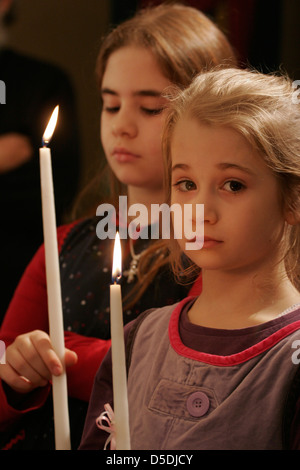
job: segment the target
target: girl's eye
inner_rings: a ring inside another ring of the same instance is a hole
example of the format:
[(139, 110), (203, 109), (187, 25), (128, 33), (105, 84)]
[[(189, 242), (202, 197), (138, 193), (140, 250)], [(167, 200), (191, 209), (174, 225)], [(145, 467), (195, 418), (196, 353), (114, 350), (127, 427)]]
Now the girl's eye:
[(105, 111), (109, 113), (115, 113), (119, 111), (119, 107), (117, 106), (112, 107), (106, 106), (107, 107), (103, 107), (103, 111)]
[(225, 188), (224, 189), (230, 192), (234, 192), (232, 193), (238, 192), (244, 189), (246, 189), (245, 188), (244, 184), (238, 181), (233, 180), (226, 182), (223, 187)]
[(179, 191), (186, 192), (191, 191), (196, 189), (196, 186), (192, 181), (188, 180), (181, 180), (174, 184), (174, 188), (175, 186)]
[(160, 114), (163, 110), (164, 109), (163, 107), (159, 108), (152, 108), (154, 109), (148, 108), (143, 107), (141, 108), (144, 113), (151, 116)]
[[(142, 107), (141, 109), (144, 114), (151, 116), (159, 115), (163, 110), (165, 108), (157, 108), (153, 109), (147, 108)], [(110, 113), (116, 113), (120, 110), (120, 106), (105, 106), (104, 108), (103, 106), (103, 111)]]

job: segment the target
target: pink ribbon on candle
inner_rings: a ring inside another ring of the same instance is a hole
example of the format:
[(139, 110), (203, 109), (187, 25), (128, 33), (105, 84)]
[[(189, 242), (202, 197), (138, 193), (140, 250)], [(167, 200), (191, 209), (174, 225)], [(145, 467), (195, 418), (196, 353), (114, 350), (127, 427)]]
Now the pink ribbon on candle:
[[(104, 407), (105, 411), (101, 413), (99, 417), (96, 419), (96, 423), (97, 427), (109, 433), (110, 435), (106, 441), (105, 444), (104, 449), (105, 451), (110, 441), (110, 449), (112, 450), (116, 450), (115, 431), (115, 422), (114, 413), (110, 405), (105, 403)], [(106, 422), (108, 425), (103, 424)]]

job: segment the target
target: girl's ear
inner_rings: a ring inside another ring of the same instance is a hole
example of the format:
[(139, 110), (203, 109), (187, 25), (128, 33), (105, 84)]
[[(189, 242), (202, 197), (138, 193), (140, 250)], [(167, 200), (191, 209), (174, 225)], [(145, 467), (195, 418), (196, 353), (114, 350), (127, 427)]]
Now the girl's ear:
[(285, 218), (286, 222), (290, 225), (295, 225), (299, 224), (300, 220), (300, 214), (294, 210), (290, 209), (286, 209), (285, 214)]
[(284, 217), (287, 224), (292, 225), (296, 225), (300, 223), (300, 193), (298, 188), (294, 189), (294, 191), (289, 192), (286, 196), (284, 200)]

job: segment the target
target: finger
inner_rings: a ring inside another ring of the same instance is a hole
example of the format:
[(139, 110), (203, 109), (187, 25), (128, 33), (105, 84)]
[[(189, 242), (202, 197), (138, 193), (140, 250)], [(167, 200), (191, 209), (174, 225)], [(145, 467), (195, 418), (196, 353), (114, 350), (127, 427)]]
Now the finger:
[(66, 348), (65, 351), (65, 366), (68, 367), (69, 367), (76, 364), (78, 360), (78, 357), (76, 353), (75, 352), (71, 350)]
[(6, 357), (6, 363), (20, 376), (26, 377), (31, 383), (34, 387), (41, 386), (45, 386), (50, 378), (50, 374), (48, 378), (45, 373), (43, 376), (39, 371), (35, 370), (33, 366), (29, 363), (20, 351), (20, 350), (15, 347), (13, 348), (8, 347)]
[(60, 375), (63, 370), (63, 366), (58, 356), (54, 350), (52, 346), (51, 341), (49, 337), (46, 333), (39, 331), (32, 333), (31, 340), (33, 345), (38, 353), (38, 356), (45, 366), (51, 375)]
[(1, 378), (6, 384), (10, 386), (10, 388), (19, 393), (28, 393), (32, 391), (35, 387), (34, 386), (28, 379), (24, 377), (19, 375), (11, 366), (11, 365), (6, 363), (5, 365), (1, 365)]
[[(51, 348), (50, 341), (48, 336), (45, 332), (39, 331), (35, 331), (28, 334), (21, 335), (15, 339), (14, 345), (15, 349), (20, 353), (24, 360), (24, 364), (20, 363), (20, 365), (17, 370), (24, 375), (31, 380), (30, 376), (26, 375), (28, 368), (32, 368), (38, 375), (45, 379), (50, 380), (51, 376), (51, 373), (46, 365), (43, 360), (38, 349), (34, 343), (34, 339), (40, 337), (44, 338), (47, 343)], [(22, 369), (18, 369), (21, 365)]]

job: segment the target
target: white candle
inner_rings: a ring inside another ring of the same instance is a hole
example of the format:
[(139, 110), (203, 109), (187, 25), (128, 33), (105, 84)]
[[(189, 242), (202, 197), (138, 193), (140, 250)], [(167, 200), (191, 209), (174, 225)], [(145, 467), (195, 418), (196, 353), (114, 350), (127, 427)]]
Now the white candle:
[[(58, 105), (53, 112), (43, 136), (43, 141), (44, 147), (40, 149), (40, 169), (43, 223), (45, 254), (48, 305), (49, 327), (49, 333), (52, 345), (61, 362), (64, 366), (64, 355), (65, 354), (63, 317), (62, 310), (61, 291), (57, 237), (57, 233), (54, 196), (52, 172), (51, 154), (50, 149), (45, 146), (50, 142), (56, 123), (58, 115)], [(59, 377), (52, 376), (53, 401), (55, 432), (55, 445), (57, 450), (70, 450), (70, 436), (69, 421), (68, 398), (66, 374), (65, 369)]]
[(121, 286), (117, 284), (117, 280), (121, 277), (121, 249), (119, 233), (117, 233), (115, 241), (113, 260), (113, 270), (112, 275), (115, 283), (110, 286), (111, 338), (112, 366), (113, 388), (114, 409), (116, 441), (116, 450), (130, 450), (129, 416), (127, 390), (127, 377), (125, 355), (124, 333), (123, 326), (123, 314), (122, 303)]

